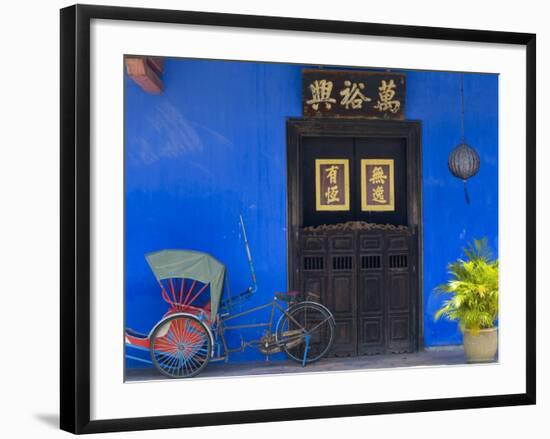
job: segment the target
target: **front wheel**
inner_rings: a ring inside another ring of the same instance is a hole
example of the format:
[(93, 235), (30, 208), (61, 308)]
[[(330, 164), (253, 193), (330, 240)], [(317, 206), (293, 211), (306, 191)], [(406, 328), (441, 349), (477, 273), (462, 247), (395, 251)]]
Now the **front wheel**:
[(276, 331), (277, 343), (281, 345), (286, 354), (293, 360), (299, 362), (303, 365), (315, 362), (327, 355), (332, 346), (334, 339), (335, 327), (334, 318), (328, 309), (320, 305), (313, 302), (303, 302), (292, 306), (282, 315), (277, 324)]
[(173, 315), (160, 322), (156, 327), (150, 337), (150, 353), (154, 365), (160, 373), (171, 378), (190, 378), (201, 372), (209, 362), (212, 344), (208, 330), (204, 323), (194, 316), (190, 315)]

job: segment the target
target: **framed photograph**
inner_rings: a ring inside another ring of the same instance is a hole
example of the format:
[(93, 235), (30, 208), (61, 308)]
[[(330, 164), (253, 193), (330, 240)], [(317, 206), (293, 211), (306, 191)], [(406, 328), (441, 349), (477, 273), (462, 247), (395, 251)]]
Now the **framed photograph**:
[(535, 404), (535, 118), (535, 34), (180, 11), (76, 5), (61, 10), (61, 428), (73, 434)]

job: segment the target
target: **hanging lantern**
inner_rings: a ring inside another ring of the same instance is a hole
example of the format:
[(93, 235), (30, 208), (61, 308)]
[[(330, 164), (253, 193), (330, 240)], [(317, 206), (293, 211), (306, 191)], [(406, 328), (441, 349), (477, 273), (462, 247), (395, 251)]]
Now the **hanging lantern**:
[(470, 204), (467, 188), (467, 180), (478, 173), (480, 165), (480, 157), (476, 150), (466, 144), (464, 140), (464, 102), (463, 79), (463, 75), (461, 75), (461, 136), (462, 140), (460, 144), (455, 147), (451, 152), (448, 159), (448, 167), (451, 173), (456, 177), (461, 179), (464, 184), (464, 191), (466, 203)]
[(450, 154), (448, 160), (448, 166), (450, 171), (454, 176), (463, 180), (465, 197), (467, 204), (470, 204), (466, 183), (469, 178), (475, 175), (479, 171), (480, 161), (479, 155), (473, 148), (463, 143), (453, 149)]

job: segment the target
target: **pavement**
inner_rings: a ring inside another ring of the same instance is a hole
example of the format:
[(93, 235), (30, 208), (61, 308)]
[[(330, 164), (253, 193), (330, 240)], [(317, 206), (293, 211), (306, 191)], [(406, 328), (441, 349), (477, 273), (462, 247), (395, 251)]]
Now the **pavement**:
[[(403, 354), (378, 355), (342, 358), (328, 358), (304, 367), (290, 360), (282, 361), (240, 362), (234, 363), (212, 362), (193, 380), (207, 378), (277, 374), (346, 371), (354, 370), (433, 366), (458, 365), (467, 364), (464, 351), (462, 346), (446, 346), (442, 347), (429, 348), (413, 353)], [(126, 382), (162, 380), (166, 378), (151, 367), (147, 368), (126, 369)]]

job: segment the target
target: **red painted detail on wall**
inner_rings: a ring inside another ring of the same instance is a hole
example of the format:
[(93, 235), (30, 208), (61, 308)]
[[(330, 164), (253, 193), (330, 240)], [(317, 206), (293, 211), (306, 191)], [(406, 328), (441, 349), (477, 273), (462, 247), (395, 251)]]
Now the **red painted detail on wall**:
[(163, 89), (163, 83), (161, 77), (163, 70), (163, 59), (159, 57), (127, 56), (125, 58), (125, 64), (128, 75), (147, 93), (156, 94), (162, 93)]

